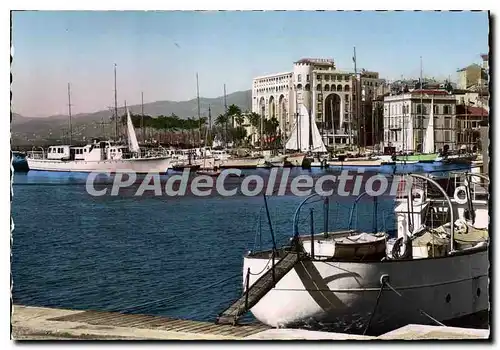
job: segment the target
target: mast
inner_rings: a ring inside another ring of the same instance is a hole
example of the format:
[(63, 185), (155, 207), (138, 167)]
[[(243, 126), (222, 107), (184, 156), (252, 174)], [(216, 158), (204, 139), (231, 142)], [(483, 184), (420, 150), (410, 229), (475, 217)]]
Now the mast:
[(210, 136), (211, 138), (211, 107), (209, 104), (208, 113), (208, 126), (206, 131), (206, 135), (205, 146), (206, 148), (208, 145), (208, 140)]
[[(223, 87), (224, 89), (224, 101), (225, 115), (227, 119), (227, 109), (226, 92), (226, 85), (225, 83)], [(226, 118), (225, 129), (225, 145), (227, 148), (227, 127), (228, 121)]]
[(418, 129), (421, 130), (422, 137), (421, 144), (423, 148), (423, 133), (424, 115), (423, 96), (423, 75), (422, 60), (422, 56), (420, 56), (420, 102), (421, 112), (421, 116), (419, 116), (419, 125)]
[(117, 100), (116, 73), (116, 68), (117, 66), (115, 62), (114, 67), (114, 94), (115, 112), (115, 140), (118, 140), (118, 115)]
[(299, 110), (298, 108), (297, 95), (295, 99), (296, 105), (296, 120), (297, 138), (297, 148), (300, 153), (301, 149), (300, 135), (301, 136), (299, 129), (300, 128), (299, 121)]
[(143, 92), (141, 92), (141, 131), (142, 135), (143, 143), (145, 142), (144, 123), (144, 113), (143, 106), (144, 108), (143, 97)]
[(69, 143), (71, 146), (72, 142), (72, 122), (71, 103), (71, 96), (70, 87), (70, 83), (68, 83), (68, 103), (69, 121)]
[(359, 106), (358, 102), (360, 98), (361, 92), (361, 86), (359, 83), (357, 73), (356, 51), (356, 50), (355, 46), (353, 51), (354, 70), (355, 74), (356, 94), (355, 107), (357, 135), (358, 135), (357, 139), (358, 151), (359, 153), (360, 143), (360, 139), (361, 135), (360, 130)]
[(335, 142), (336, 144), (335, 135), (335, 127), (334, 120), (333, 103), (333, 99), (330, 99), (330, 108), (331, 114), (332, 126), (333, 144), (333, 149), (335, 153)]
[[(200, 111), (200, 103), (199, 90), (199, 86), (198, 73), (196, 73), (196, 77), (197, 93), (197, 110), (198, 114), (199, 130), (199, 141), (201, 145), (201, 128), (202, 130)], [(205, 142), (206, 144), (206, 141)]]

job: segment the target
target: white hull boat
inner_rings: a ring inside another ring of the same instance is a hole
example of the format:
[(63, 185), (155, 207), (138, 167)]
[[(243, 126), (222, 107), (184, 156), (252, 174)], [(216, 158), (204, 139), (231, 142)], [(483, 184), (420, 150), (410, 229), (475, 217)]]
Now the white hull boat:
[(295, 154), (287, 155), (286, 157), (285, 164), (291, 166), (296, 167), (300, 167), (303, 165), (304, 161), (306, 155), (302, 153), (297, 153), (299, 154)]
[[(405, 261), (393, 260), (378, 262), (301, 261), (266, 294), (250, 311), (261, 322), (273, 327), (286, 327), (313, 324), (331, 324), (338, 331), (363, 331), (367, 325), (374, 308), (381, 287), (380, 282), (381, 276), (388, 275), (392, 286), (403, 294), (406, 299), (402, 299), (389, 290), (383, 292), (375, 315), (370, 328), (371, 332), (379, 333), (412, 323), (429, 323), (429, 319), (423, 316), (415, 309), (417, 305), (438, 320), (445, 321), (486, 311), (489, 307), (488, 292), (488, 270), (489, 266), (488, 253), (485, 246), (465, 253), (446, 257)], [(270, 250), (267, 254), (251, 255), (244, 258), (243, 276), (250, 267), (250, 286), (270, 268)], [(408, 300), (414, 302), (410, 306)]]
[[(328, 232), (328, 218), (324, 222), (324, 233), (299, 236), (298, 225), (301, 207), (314, 195), (307, 197), (298, 207), (293, 221), (294, 235), (289, 246), (269, 250), (250, 252), (243, 259), (243, 297), (219, 316), (219, 322), (230, 323), (249, 309), (260, 322), (273, 327), (319, 327), (342, 332), (379, 334), (409, 324), (438, 324), (486, 313), (489, 308), (489, 284), (488, 233), (484, 220), (485, 206), (475, 209), (478, 220), (468, 221), (463, 209), (452, 203), (444, 190), (438, 187), (443, 197), (434, 201), (424, 195), (410, 201), (402, 199), (395, 209), (398, 229), (398, 238), (387, 241), (385, 233), (363, 233), (351, 229), (353, 206), (348, 230), (333, 232)], [(435, 210), (448, 211), (449, 224), (430, 228), (426, 223), (428, 212)], [(410, 176), (430, 181), (432, 186), (439, 186), (434, 180), (415, 174)], [(328, 198), (325, 202), (325, 216), (328, 212)]]
[(69, 145), (63, 145), (51, 146), (45, 151), (38, 152), (34, 151), (28, 153), (27, 160), (30, 170), (69, 172), (100, 172), (113, 173), (124, 172), (147, 173), (166, 173), (171, 164), (171, 158), (167, 157), (146, 155), (142, 156), (130, 115), (127, 109), (127, 123), (128, 145), (120, 145), (116, 144), (112, 141), (104, 141), (94, 140), (94, 142), (81, 147)]
[(158, 157), (156, 158), (145, 158), (117, 159), (92, 161), (78, 160), (67, 161), (61, 160), (37, 159), (27, 159), (30, 170), (68, 172), (107, 172), (111, 173), (128, 172), (132, 172), (144, 174), (147, 173), (166, 173), (170, 166), (170, 159), (166, 158)]

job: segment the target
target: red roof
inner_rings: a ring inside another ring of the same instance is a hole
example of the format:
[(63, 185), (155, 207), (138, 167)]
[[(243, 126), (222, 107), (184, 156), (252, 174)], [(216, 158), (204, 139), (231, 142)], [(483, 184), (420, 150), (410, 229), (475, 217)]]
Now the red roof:
[(424, 89), (420, 89), (410, 92), (413, 94), (411, 95), (420, 94), (439, 95), (447, 95), (449, 94), (448, 91), (444, 90), (425, 89)]
[[(488, 117), (488, 111), (485, 109), (480, 107), (472, 106), (467, 106), (467, 110), (467, 115), (472, 116), (479, 116)], [(466, 113), (465, 108), (466, 106), (462, 105), (457, 105), (456, 108), (456, 115), (465, 116)]]

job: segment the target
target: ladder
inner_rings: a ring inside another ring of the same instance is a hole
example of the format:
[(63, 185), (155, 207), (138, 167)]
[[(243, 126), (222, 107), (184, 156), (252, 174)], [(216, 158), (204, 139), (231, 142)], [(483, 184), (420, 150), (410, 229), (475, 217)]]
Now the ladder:
[(225, 324), (236, 325), (238, 318), (248, 311), (264, 297), (270, 290), (274, 288), (275, 284), (285, 276), (295, 265), (299, 260), (299, 253), (295, 252), (286, 252), (288, 253), (274, 265), (274, 280), (273, 277), (273, 268), (270, 269), (265, 273), (253, 284), (248, 288), (242, 296), (223, 312), (219, 316), (217, 320), (217, 324)]

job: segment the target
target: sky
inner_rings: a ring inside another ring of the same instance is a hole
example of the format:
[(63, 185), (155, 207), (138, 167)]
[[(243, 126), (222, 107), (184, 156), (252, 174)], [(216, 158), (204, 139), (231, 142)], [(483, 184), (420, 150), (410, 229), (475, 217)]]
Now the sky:
[(357, 67), (380, 72), (381, 78), (419, 77), (421, 55), (424, 76), (456, 79), (456, 69), (481, 61), (480, 54), (488, 52), (488, 12), (337, 12), (275, 11), (239, 12), (221, 11), (197, 12), (111, 11), (107, 12), (79, 11), (12, 12), (12, 111), (28, 117), (36, 117), (67, 113), (68, 96), (67, 85), (71, 82), (71, 100), (73, 114), (98, 111), (114, 105), (114, 63), (117, 65), (118, 104), (139, 104), (143, 91), (145, 103), (161, 100), (187, 100), (196, 97), (196, 73), (198, 73), (200, 97), (215, 97), (223, 95), (224, 83), (227, 93), (250, 89), (253, 77), (267, 74), (290, 71), (295, 61), (307, 57), (334, 59), (338, 69), (353, 70), (353, 46), (357, 47)]

